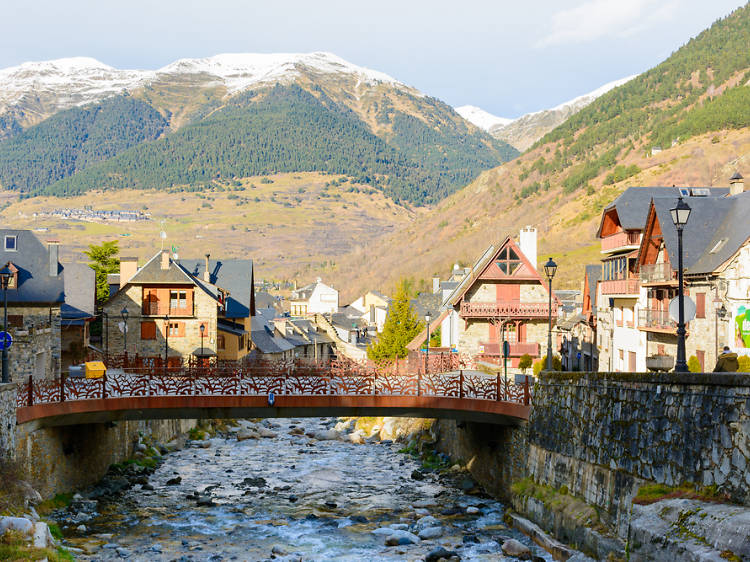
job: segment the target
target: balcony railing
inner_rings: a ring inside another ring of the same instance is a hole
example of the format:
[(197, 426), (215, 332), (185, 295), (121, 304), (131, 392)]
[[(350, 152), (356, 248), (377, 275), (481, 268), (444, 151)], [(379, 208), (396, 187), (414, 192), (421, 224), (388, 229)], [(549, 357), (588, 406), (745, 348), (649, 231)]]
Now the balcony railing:
[(629, 295), (638, 296), (640, 289), (640, 279), (636, 278), (628, 278), (630, 279), (607, 280), (601, 282), (601, 291), (603, 295)]
[[(525, 354), (535, 357), (539, 357), (540, 347), (539, 343), (533, 342), (510, 342), (510, 352), (509, 357), (519, 357)], [(490, 356), (502, 356), (502, 347), (500, 343), (496, 342), (484, 342), (479, 344), (484, 350), (482, 354)]]
[(601, 239), (601, 252), (612, 252), (621, 249), (631, 248), (640, 245), (641, 237), (641, 233), (637, 232), (620, 232)]
[(167, 303), (153, 302), (143, 303), (142, 310), (142, 315), (147, 316), (163, 316), (168, 315), (172, 317), (189, 316), (193, 316), (193, 311), (190, 307), (176, 308), (170, 308)]
[[(548, 303), (533, 302), (529, 303), (517, 301), (509, 301), (505, 302), (484, 303), (480, 302), (462, 302), (459, 315), (464, 318), (491, 318), (495, 317), (504, 318), (547, 318), (549, 315), (549, 308)], [(557, 303), (552, 302), (552, 316), (557, 317)]]
[(640, 279), (643, 284), (654, 283), (670, 283), (675, 279), (675, 275), (669, 263), (662, 263), (658, 264), (640, 265)]
[(671, 332), (676, 330), (677, 326), (675, 322), (671, 319), (667, 310), (655, 309), (643, 309), (639, 311), (639, 320), (638, 327), (643, 330), (652, 330), (667, 331)]

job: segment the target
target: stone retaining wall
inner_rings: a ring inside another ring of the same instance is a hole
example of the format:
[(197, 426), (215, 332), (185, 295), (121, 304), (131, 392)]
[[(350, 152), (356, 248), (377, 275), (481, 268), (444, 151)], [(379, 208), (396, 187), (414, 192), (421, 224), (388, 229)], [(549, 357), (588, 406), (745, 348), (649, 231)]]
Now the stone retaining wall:
[(17, 388), (15, 384), (4, 384), (0, 383), (0, 458), (14, 457), (15, 448), (16, 408), (16, 398)]

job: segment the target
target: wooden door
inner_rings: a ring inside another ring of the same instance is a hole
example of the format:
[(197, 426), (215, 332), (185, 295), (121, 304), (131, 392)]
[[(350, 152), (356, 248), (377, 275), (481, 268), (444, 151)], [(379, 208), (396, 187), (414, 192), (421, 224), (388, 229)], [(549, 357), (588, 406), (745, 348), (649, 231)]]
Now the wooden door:
[(628, 371), (631, 372), (636, 372), (636, 353), (632, 351), (628, 351)]

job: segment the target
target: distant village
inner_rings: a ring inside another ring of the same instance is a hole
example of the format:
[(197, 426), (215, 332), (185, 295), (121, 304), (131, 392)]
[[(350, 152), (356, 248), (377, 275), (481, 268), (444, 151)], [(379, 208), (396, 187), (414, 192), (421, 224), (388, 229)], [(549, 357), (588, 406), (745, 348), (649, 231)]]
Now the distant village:
[(89, 206), (82, 208), (61, 208), (34, 213), (33, 217), (52, 217), (67, 220), (74, 220), (90, 222), (130, 222), (147, 221), (151, 220), (151, 213), (135, 210), (96, 210)]
[[(561, 369), (576, 371), (666, 371), (674, 368), (678, 328), (671, 304), (677, 293), (677, 239), (671, 213), (679, 200), (692, 210), (685, 227), (684, 288), (688, 303), (686, 350), (692, 371), (711, 371), (726, 346), (741, 357), (750, 355), (750, 222), (750, 195), (739, 172), (726, 188), (630, 187), (602, 210), (598, 235), (601, 245), (601, 261), (583, 268), (580, 290), (555, 290), (553, 272), (538, 256), (536, 227), (530, 226), (478, 251), (473, 267), (456, 264), (442, 277), (433, 277), (430, 290), (413, 297), (410, 307), (424, 328), (407, 346), (408, 360), (427, 370), (439, 368), (430, 363), (448, 355), (459, 359), (451, 365), (523, 377), (531, 365), (540, 366), (550, 347)], [(14, 378), (54, 378), (92, 356), (109, 362), (118, 357), (138, 358), (144, 365), (293, 360), (327, 361), (339, 357), (366, 362), (368, 348), (385, 326), (392, 298), (372, 289), (346, 305), (340, 302), (339, 291), (319, 278), (303, 286), (291, 285), (281, 292), (256, 279), (253, 260), (206, 255), (191, 259), (179, 258), (168, 250), (157, 251), (145, 262), (124, 255), (119, 257), (119, 273), (108, 275), (109, 298), (97, 309), (94, 271), (85, 263), (60, 263), (58, 241), (41, 239), (29, 230), (2, 229), (2, 262), (8, 279), (8, 330), (14, 339), (10, 370)], [(125, 220), (148, 220), (147, 214), (125, 211), (58, 210), (62, 213), (120, 216)]]

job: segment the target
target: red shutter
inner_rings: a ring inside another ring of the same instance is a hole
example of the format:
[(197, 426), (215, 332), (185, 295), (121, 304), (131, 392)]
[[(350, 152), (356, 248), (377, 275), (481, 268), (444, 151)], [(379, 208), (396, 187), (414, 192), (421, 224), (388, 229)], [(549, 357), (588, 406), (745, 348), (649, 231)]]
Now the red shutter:
[(705, 300), (706, 294), (702, 292), (696, 292), (696, 318), (705, 318)]
[(141, 340), (147, 340), (156, 339), (156, 323), (152, 321), (145, 321), (141, 323)]
[(705, 369), (705, 351), (703, 350), (696, 350), (696, 356), (699, 361), (701, 368), (701, 372), (706, 372)]

